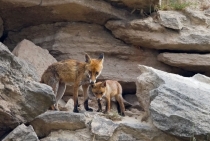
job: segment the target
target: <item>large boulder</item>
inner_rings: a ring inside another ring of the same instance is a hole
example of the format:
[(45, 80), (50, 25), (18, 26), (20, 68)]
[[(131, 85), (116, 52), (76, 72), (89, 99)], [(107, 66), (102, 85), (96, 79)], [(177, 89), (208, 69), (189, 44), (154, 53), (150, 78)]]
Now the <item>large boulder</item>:
[(35, 117), (44, 112), (49, 108), (49, 106), (53, 104), (55, 100), (55, 97), (52, 88), (40, 83), (36, 82), (38, 79), (36, 72), (34, 68), (24, 61), (16, 57), (9, 51), (7, 47), (0, 43), (0, 65), (1, 63), (0, 70), (0, 94), (1, 98), (0, 99), (0, 136), (16, 127), (21, 123), (26, 123), (32, 121)]
[(16, 46), (12, 52), (14, 55), (27, 61), (31, 64), (36, 68), (39, 79), (40, 81), (42, 75), (47, 68), (47, 67), (53, 63), (57, 62), (55, 58), (51, 55), (50, 55), (48, 50), (44, 49), (43, 49), (40, 47), (35, 45), (35, 44), (28, 40), (24, 39)]
[[(174, 74), (167, 73), (159, 70), (154, 69), (150, 67), (143, 66), (139, 66), (141, 74), (137, 79), (137, 84), (138, 90), (137, 94), (140, 102), (147, 101), (148, 103), (144, 105), (145, 111), (150, 111), (150, 116), (154, 125), (159, 129), (167, 133), (180, 137), (190, 137), (193, 135), (197, 136), (208, 135), (210, 132), (210, 127), (209, 123), (210, 117), (209, 115), (210, 111), (210, 78), (202, 75), (198, 74), (192, 77), (184, 77)], [(141, 97), (142, 93), (144, 95)]]
[(85, 123), (86, 121), (84, 114), (79, 113), (75, 113), (63, 111), (49, 111), (42, 114), (37, 117), (30, 123), (33, 127), (39, 138), (40, 137), (44, 137), (48, 135), (49, 135), (50, 132), (54, 130), (74, 130), (81, 129), (86, 127)]
[(14, 140), (19, 141), (39, 141), (39, 140), (32, 126), (30, 124), (28, 127), (23, 124), (22, 124), (17, 127), (5, 137), (2, 141), (10, 141)]
[(45, 23), (59, 22), (64, 21), (79, 21), (91, 23), (104, 24), (107, 20), (112, 19), (129, 19), (133, 17), (129, 12), (122, 10), (116, 9), (109, 4), (103, 1), (87, 0), (70, 0), (66, 1), (64, 0), (60, 1), (54, 0), (40, 0), (42, 1), (32, 0), (29, 1), (25, 0), (12, 0), (6, 1), (8, 0), (2, 0), (0, 3), (0, 11), (2, 18), (4, 21), (5, 29), (6, 31), (11, 30), (18, 30), (26, 26), (30, 26), (37, 25)]
[(206, 72), (210, 72), (210, 54), (197, 54), (179, 53), (162, 53), (158, 55), (158, 60), (162, 62), (171, 66), (177, 67), (190, 71), (198, 72), (202, 73)]
[[(205, 16), (203, 22), (196, 22), (192, 19), (182, 13), (178, 12), (164, 11), (166, 12), (159, 11), (159, 16), (149, 17), (144, 19), (140, 19), (131, 21), (112, 20), (107, 22), (106, 27), (111, 30), (115, 37), (120, 39), (130, 44), (143, 47), (156, 49), (161, 50), (170, 50), (202, 52), (210, 52), (210, 40), (209, 42), (210, 34), (210, 29), (208, 28), (208, 24), (203, 24), (210, 20)], [(202, 21), (198, 18), (194, 17), (198, 21)]]

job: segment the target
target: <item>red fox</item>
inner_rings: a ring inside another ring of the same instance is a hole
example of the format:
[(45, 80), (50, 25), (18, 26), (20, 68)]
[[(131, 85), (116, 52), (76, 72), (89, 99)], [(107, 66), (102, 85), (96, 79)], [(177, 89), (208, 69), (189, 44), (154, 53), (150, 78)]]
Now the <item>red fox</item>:
[(74, 108), (73, 112), (79, 112), (78, 109), (78, 90), (80, 85), (82, 85), (84, 98), (84, 106), (87, 111), (93, 111), (92, 108), (89, 108), (88, 103), (88, 96), (87, 92), (89, 85), (89, 84), (93, 84), (95, 83), (97, 78), (101, 73), (103, 68), (104, 54), (102, 53), (99, 57), (98, 59), (91, 59), (89, 55), (85, 53), (85, 62), (81, 62), (74, 60), (68, 59), (70, 60), (65, 60), (58, 62), (55, 63), (51, 65), (46, 69), (41, 78), (41, 83), (44, 83), (52, 87), (56, 96), (56, 102), (54, 106), (58, 111), (58, 102), (62, 97), (65, 91), (67, 83), (68, 84), (73, 84), (74, 91), (73, 94), (74, 104)]
[(123, 116), (125, 116), (124, 111), (125, 111), (125, 107), (123, 102), (122, 93), (122, 88), (119, 82), (111, 80), (105, 80), (107, 81), (99, 82), (98, 82), (93, 85), (92, 86), (92, 91), (95, 96), (96, 96), (98, 103), (98, 108), (97, 112), (103, 111), (102, 110), (101, 102), (99, 102), (103, 99), (101, 98), (105, 98), (106, 100), (106, 108), (105, 113), (111, 112), (110, 111), (111, 103), (111, 98), (114, 96), (120, 107), (120, 111), (117, 111)]

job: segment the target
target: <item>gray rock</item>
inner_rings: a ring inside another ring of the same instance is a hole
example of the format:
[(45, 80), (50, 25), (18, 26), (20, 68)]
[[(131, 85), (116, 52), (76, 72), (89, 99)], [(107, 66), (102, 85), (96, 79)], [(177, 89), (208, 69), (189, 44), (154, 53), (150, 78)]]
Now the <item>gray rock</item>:
[[(138, 78), (138, 87), (142, 87), (145, 94), (147, 94), (147, 98), (149, 97), (151, 102), (149, 107), (146, 107), (146, 111), (149, 108), (152, 120), (154, 125), (161, 130), (165, 132), (176, 136), (183, 137), (190, 137), (194, 134), (195, 135), (207, 135), (210, 131), (210, 126), (209, 122), (210, 114), (210, 90), (209, 79), (204, 76), (200, 75), (196, 75), (190, 78), (184, 77), (174, 74), (167, 73), (159, 70), (154, 69), (150, 67), (142, 66), (138, 66), (142, 74)], [(143, 87), (148, 84), (151, 84), (145, 87)]]
[(55, 58), (51, 55), (50, 55), (48, 50), (44, 49), (43, 49), (40, 47), (35, 45), (35, 44), (28, 40), (24, 39), (16, 46), (12, 52), (14, 55), (18, 57), (23, 59), (34, 66), (36, 68), (39, 79), (40, 81), (42, 75), (47, 68), (47, 67), (53, 63), (57, 62)]
[(24, 123), (29, 122), (35, 118), (35, 117), (44, 112), (49, 108), (49, 106), (53, 104), (55, 100), (55, 97), (52, 88), (46, 85), (38, 83), (34, 80), (38, 80), (35, 69), (30, 65), (24, 61), (14, 56), (7, 48), (7, 47), (0, 43), (0, 97), (1, 95), (0, 102), (0, 137), (6, 132), (13, 129), (19, 125), (20, 123)]
[(69, 112), (63, 111), (49, 111), (42, 114), (37, 117), (30, 123), (33, 127), (39, 138), (40, 137), (46, 137), (51, 131), (56, 130), (74, 130), (81, 129), (86, 127), (85, 123), (86, 121), (84, 114), (78, 113)]
[(113, 133), (118, 126), (118, 124), (116, 124), (111, 120), (103, 118), (97, 115), (95, 115), (91, 123), (91, 132), (95, 135), (96, 139), (101, 140), (109, 140), (109, 139), (113, 134)]
[(162, 62), (171, 66), (178, 67), (189, 71), (202, 72), (210, 72), (210, 54), (197, 54), (179, 53), (162, 53), (158, 55), (158, 60)]
[(135, 119), (127, 117), (124, 117), (122, 121), (117, 122), (118, 125), (119, 123), (119, 126), (114, 133), (110, 141), (123, 140), (144, 141), (181, 141), (175, 137), (169, 135), (165, 133), (158, 129), (150, 122), (144, 123), (146, 122), (141, 122)]
[(165, 27), (177, 30), (181, 30), (183, 27), (182, 21), (187, 20), (187, 19), (184, 15), (179, 13), (180, 12), (170, 11), (158, 11), (159, 19), (160, 24), (164, 26)]
[(52, 131), (49, 136), (48, 136), (44, 138), (40, 140), (42, 141), (92, 141), (94, 140), (91, 134), (89, 129), (87, 128), (83, 129), (81, 129), (73, 131), (68, 130), (64, 130)]
[[(126, 43), (141, 47), (150, 48), (161, 50), (165, 49), (168, 50), (188, 51), (201, 52), (209, 52), (210, 50), (209, 45), (210, 47), (210, 40), (209, 42), (210, 34), (210, 30), (208, 27), (209, 23), (210, 23), (207, 17), (203, 17), (203, 22), (199, 19), (195, 17), (196, 21), (186, 16), (187, 17), (186, 21), (181, 22), (181, 19), (180, 22), (182, 23), (183, 27), (182, 29), (177, 31), (166, 28), (160, 25), (157, 20), (157, 17), (152, 18), (150, 17), (144, 19), (140, 19), (131, 21), (108, 21), (105, 26), (110, 30), (111, 30), (114, 36), (126, 42)], [(180, 16), (180, 13), (174, 16), (175, 17), (185, 17), (185, 15)], [(171, 26), (175, 24), (174, 22), (170, 24), (170, 27), (171, 28), (175, 28)], [(176, 28), (180, 27), (181, 29), (182, 26), (176, 26)], [(164, 26), (168, 26), (167, 25), (166, 21)]]
[(2, 141), (14, 141), (12, 140), (19, 141), (39, 141), (39, 140), (35, 132), (34, 131), (33, 127), (30, 124), (28, 127), (23, 124), (22, 124), (17, 127), (5, 137)]

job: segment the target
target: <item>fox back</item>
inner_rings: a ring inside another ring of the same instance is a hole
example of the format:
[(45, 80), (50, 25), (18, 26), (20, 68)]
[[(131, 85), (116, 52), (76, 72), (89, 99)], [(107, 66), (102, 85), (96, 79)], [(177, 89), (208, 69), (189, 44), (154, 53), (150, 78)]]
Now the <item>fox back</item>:
[[(103, 66), (103, 58), (93, 59), (92, 59), (86, 54), (85, 59), (86, 57), (86, 62), (80, 62), (76, 60), (68, 59), (70, 60), (65, 60), (58, 62), (55, 63), (49, 66), (42, 76), (41, 81), (41, 83), (46, 83), (46, 85), (48, 81), (53, 78), (54, 79), (59, 79), (60, 82), (69, 83), (70, 83), (84, 79), (88, 76), (90, 83), (95, 83), (97, 78), (100, 74), (102, 72)], [(79, 79), (76, 78), (80, 77), (79, 78)]]

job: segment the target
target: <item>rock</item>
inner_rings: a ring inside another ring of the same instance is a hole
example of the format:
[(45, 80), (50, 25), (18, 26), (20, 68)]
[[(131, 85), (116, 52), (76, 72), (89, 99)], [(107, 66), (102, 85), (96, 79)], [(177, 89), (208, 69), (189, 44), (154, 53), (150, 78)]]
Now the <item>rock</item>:
[(210, 8), (209, 8), (205, 10), (204, 11), (205, 16), (210, 16)]
[(17, 127), (5, 137), (2, 141), (10, 141), (14, 140), (19, 141), (23, 140), (26, 141), (39, 141), (39, 140), (35, 132), (34, 131), (33, 127), (30, 124), (28, 127), (23, 124), (22, 124)]
[(0, 16), (0, 39), (3, 34), (4, 29), (3, 26), (3, 20), (1, 18)]
[(182, 14), (178, 12), (174, 11), (158, 11), (159, 19), (159, 21), (162, 26), (176, 30), (181, 30), (183, 27), (182, 21), (186, 21), (187, 20), (186, 16), (185, 16)]
[[(80, 61), (84, 61), (84, 52), (86, 52), (92, 57), (97, 57), (101, 52), (105, 52), (104, 68), (99, 78), (97, 78), (101, 80), (108, 79), (113, 79), (125, 82), (128, 86), (128, 82), (134, 82), (139, 73), (137, 67), (139, 63), (169, 72), (181, 73), (181, 71), (170, 67), (158, 61), (157, 60), (158, 51), (154, 50), (147, 49), (143, 49), (138, 46), (136, 47), (127, 45), (121, 41), (116, 39), (108, 32), (102, 26), (94, 24), (79, 23), (59, 23), (43, 25), (26, 28), (17, 33), (15, 32), (9, 32), (8, 38), (5, 40), (5, 44), (7, 44), (10, 48), (12, 50), (14, 46), (24, 38), (26, 38), (43, 48), (48, 49), (51, 54), (56, 57), (57, 60), (69, 59), (75, 59)], [(162, 28), (164, 27), (158, 25)], [(71, 95), (70, 93), (66, 95)], [(128, 74), (130, 75), (123, 75)]]
[[(178, 31), (175, 31), (164, 27), (159, 24), (155, 18), (147, 17), (149, 18), (135, 20), (131, 21), (108, 21), (105, 26), (110, 30), (111, 30), (114, 36), (124, 41), (129, 44), (140, 47), (151, 48), (161, 50), (169, 50), (201, 52), (210, 52), (210, 47), (209, 49), (210, 43), (209, 39), (210, 37), (210, 33), (209, 35), (210, 30), (207, 25), (202, 24), (198, 24), (192, 20), (188, 18), (187, 18), (186, 22), (181, 22), (183, 26), (182, 30)], [(180, 16), (181, 12), (176, 16), (181, 17), (185, 17), (185, 15)]]
[(109, 139), (113, 134), (113, 133), (118, 126), (117, 124), (116, 124), (112, 121), (108, 119), (102, 118), (96, 115), (96, 117), (95, 115), (91, 123), (91, 132), (95, 135), (96, 139), (101, 140), (109, 140)]
[(186, 8), (185, 13), (190, 19), (192, 22), (200, 26), (200, 25), (209, 26), (210, 24), (210, 17), (207, 15), (206, 17), (206, 13), (205, 11), (190, 9), (192, 8)]
[(74, 130), (81, 129), (86, 127), (85, 122), (85, 117), (84, 115), (80, 113), (76, 113), (63, 111), (49, 111), (42, 114), (37, 117), (30, 123), (33, 127), (39, 138), (40, 137), (46, 137), (51, 131), (56, 130)]
[(50, 135), (45, 138), (41, 139), (41, 141), (91, 141), (93, 138), (90, 133), (89, 129), (87, 128), (83, 129), (81, 129), (73, 131), (67, 130), (60, 130), (51, 132)]
[(112, 19), (130, 19), (135, 17), (128, 12), (123, 10), (116, 9), (109, 4), (103, 1), (85, 0), (79, 0), (81, 1), (76, 0), (60, 1), (55, 0), (47, 1), (46, 0), (40, 1), (34, 1), (36, 0), (31, 1), (21, 0), (17, 1), (15, 0), (11, 0), (8, 2), (4, 0), (0, 2), (0, 10), (2, 18), (4, 22), (5, 28), (6, 31), (11, 30), (19, 30), (26, 26), (30, 26), (56, 22), (67, 21), (75, 22), (76, 21), (91, 23), (104, 24), (107, 20)]
[(148, 13), (153, 12), (155, 9), (156, 8), (159, 6), (159, 1), (162, 1), (160, 0), (152, 0), (149, 2), (145, 0), (106, 0), (117, 6), (122, 7), (128, 7), (128, 8), (133, 10), (134, 9), (139, 11), (139, 13), (142, 9), (144, 11), (142, 12)]
[(140, 64), (139, 68), (142, 74), (137, 78), (138, 95), (140, 96), (140, 93), (147, 95), (146, 99), (142, 98), (142, 102), (143, 101), (150, 99), (149, 106), (146, 106), (145, 111), (150, 110), (150, 112), (153, 124), (159, 129), (167, 133), (180, 137), (190, 137), (194, 134), (196, 136), (206, 136), (210, 131), (209, 118), (210, 108), (210, 87), (209, 82), (210, 78), (206, 78), (205, 76), (200, 77), (200, 74), (193, 77), (184, 77), (174, 74), (167, 73), (159, 70), (154, 69), (150, 67), (142, 66)]
[(17, 0), (19, 1), (13, 0), (1, 0), (0, 3), (1, 6), (0, 7), (1, 11), (3, 9), (10, 9), (22, 7), (26, 8), (27, 7), (38, 6), (40, 3), (40, 1), (34, 0), (29, 0), (31, 1), (25, 0)]
[(67, 110), (68, 111), (73, 111), (74, 107), (74, 102), (72, 98), (70, 98), (66, 104), (65, 107)]
[(178, 53), (162, 53), (158, 55), (158, 60), (162, 62), (171, 66), (172, 66), (184, 69), (189, 71), (200, 72), (210, 72), (210, 54), (196, 54)]
[(57, 62), (55, 58), (51, 55), (49, 54), (48, 50), (44, 49), (43, 49), (40, 47), (35, 45), (35, 44), (28, 40), (24, 39), (15, 47), (12, 53), (16, 56), (25, 60), (33, 65), (36, 69), (38, 74), (39, 80), (41, 80), (41, 77), (44, 72), (47, 68), (47, 67), (53, 63)]
[(119, 126), (115, 131), (110, 141), (121, 140), (119, 139), (126, 140), (132, 140), (149, 141), (181, 141), (175, 137), (168, 135), (165, 133), (159, 130), (151, 123), (140, 122), (137, 120), (132, 118), (126, 117), (124, 117), (122, 121), (118, 121), (117, 124), (119, 124)]
[(28, 64), (24, 61), (16, 57), (9, 51), (7, 47), (0, 43), (0, 65), (1, 63), (0, 70), (0, 97), (1, 95), (0, 102), (0, 136), (18, 126), (19, 124), (29, 122), (35, 118), (35, 117), (44, 112), (55, 102), (55, 97), (52, 88), (40, 83), (36, 82), (37, 78), (36, 72), (33, 67)]

